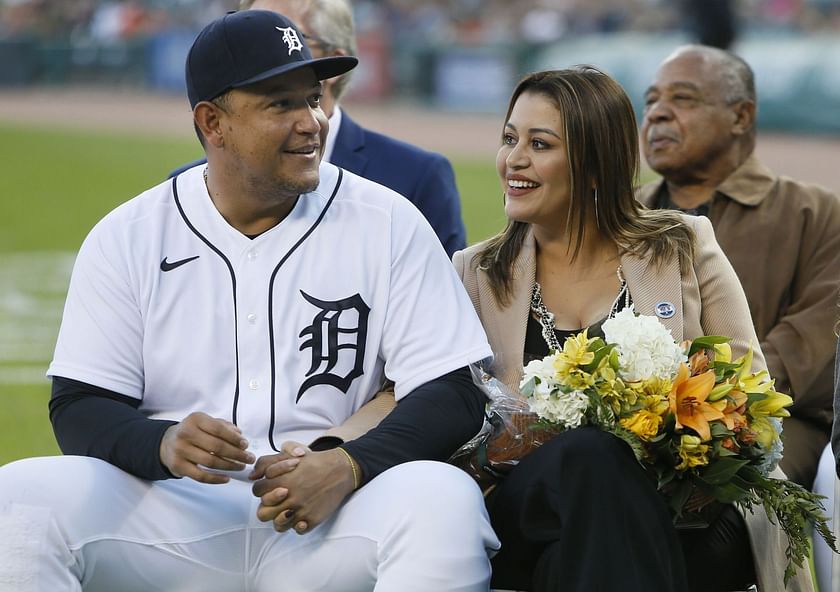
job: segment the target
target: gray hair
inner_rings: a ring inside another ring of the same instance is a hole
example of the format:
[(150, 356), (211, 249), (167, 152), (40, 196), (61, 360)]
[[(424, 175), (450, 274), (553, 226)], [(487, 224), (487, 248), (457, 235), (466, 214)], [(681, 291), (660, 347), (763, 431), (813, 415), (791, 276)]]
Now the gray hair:
[[(357, 50), (353, 13), (349, 0), (283, 0), (287, 2), (298, 4), (304, 19), (306, 28), (312, 36), (316, 37), (325, 44), (328, 51), (334, 49), (341, 49), (351, 56), (357, 56)], [(333, 92), (337, 101), (345, 93), (350, 80), (350, 72), (338, 78), (333, 87)], [(240, 10), (246, 10), (251, 8), (256, 0), (240, 0)]]
[(714, 47), (702, 45), (686, 45), (677, 49), (670, 57), (685, 53), (694, 53), (702, 56), (705, 60), (714, 61), (719, 77), (722, 99), (729, 105), (742, 101), (747, 100), (757, 105), (757, 95), (755, 85), (755, 79), (753, 70), (745, 60), (732, 52)]

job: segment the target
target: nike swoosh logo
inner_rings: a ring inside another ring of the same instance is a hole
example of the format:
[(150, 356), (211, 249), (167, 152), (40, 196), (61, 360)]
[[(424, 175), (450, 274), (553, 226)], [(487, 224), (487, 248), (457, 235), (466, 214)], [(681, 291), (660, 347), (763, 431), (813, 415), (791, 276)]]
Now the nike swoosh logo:
[(173, 262), (168, 262), (166, 257), (162, 260), (160, 264), (160, 268), (163, 272), (167, 272), (172, 270), (196, 259), (200, 256), (194, 256)]

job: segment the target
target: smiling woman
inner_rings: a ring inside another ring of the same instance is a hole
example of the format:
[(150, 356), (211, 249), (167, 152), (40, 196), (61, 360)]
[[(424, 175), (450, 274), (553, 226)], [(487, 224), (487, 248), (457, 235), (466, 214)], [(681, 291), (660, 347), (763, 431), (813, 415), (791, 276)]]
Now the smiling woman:
[[(632, 302), (634, 311), (662, 322), (677, 342), (706, 335), (731, 335), (733, 356), (744, 355), (757, 341), (742, 287), (714, 238), (709, 220), (665, 211), (644, 210), (635, 200), (633, 185), (639, 162), (637, 127), (631, 102), (616, 81), (592, 67), (529, 74), (515, 87), (505, 120), (496, 165), (505, 196), (506, 228), (496, 236), (456, 254), (453, 261), (482, 320), (495, 355), (490, 372), (514, 390), (519, 386), (525, 362), (545, 357), (569, 336), (587, 330), (589, 337), (603, 337), (603, 323)], [(676, 532), (664, 498), (623, 441), (592, 428), (582, 427), (560, 433), (522, 459), (488, 496), (488, 508), (503, 549), (493, 560), (494, 587), (531, 590), (722, 591), (746, 588), (758, 578), (763, 590), (783, 590), (781, 572), (774, 566), (785, 564), (782, 546), (767, 548), (779, 535), (760, 508), (744, 519), (732, 505), (723, 505), (710, 527), (693, 533)], [(756, 349), (752, 370), (764, 369), (764, 358)], [(758, 573), (754, 572), (748, 533), (759, 533), (751, 542)], [(807, 570), (800, 570), (796, 577), (808, 580)]]

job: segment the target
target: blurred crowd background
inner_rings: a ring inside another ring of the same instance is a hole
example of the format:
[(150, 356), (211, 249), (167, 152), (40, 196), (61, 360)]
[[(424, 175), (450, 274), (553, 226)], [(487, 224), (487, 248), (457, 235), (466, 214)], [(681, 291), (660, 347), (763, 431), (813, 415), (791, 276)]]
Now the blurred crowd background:
[[(679, 43), (698, 41), (733, 49), (745, 57), (756, 69), (760, 98), (760, 126), (812, 133), (840, 134), (840, 19), (840, 0), (422, 0), (353, 0), (362, 65), (356, 74), (349, 100), (414, 100), (442, 110), (499, 111), (516, 79), (529, 70), (583, 63), (596, 64), (620, 80), (634, 100), (639, 101), (657, 63)], [(31, 85), (105, 85), (142, 88), (157, 92), (183, 93), (183, 59), (194, 36), (208, 21), (238, 6), (235, 0), (0, 0), (0, 88)]]
[[(840, 32), (840, 0), (745, 0), (731, 3), (712, 0), (427, 0), (357, 0), (354, 4), (360, 33), (383, 34), (392, 43), (398, 40), (449, 42), (472, 44), (493, 43), (501, 39), (542, 43), (573, 35), (627, 31), (659, 32), (680, 30), (692, 27), (691, 16), (696, 7), (720, 11), (712, 5), (730, 4), (734, 18), (742, 28), (757, 31), (813, 33), (819, 31)], [(235, 0), (36, 0), (3, 0), (0, 9), (0, 33), (4, 38), (27, 37), (55, 40), (63, 39), (80, 44), (145, 38), (173, 28), (200, 28), (213, 18), (237, 7)]]

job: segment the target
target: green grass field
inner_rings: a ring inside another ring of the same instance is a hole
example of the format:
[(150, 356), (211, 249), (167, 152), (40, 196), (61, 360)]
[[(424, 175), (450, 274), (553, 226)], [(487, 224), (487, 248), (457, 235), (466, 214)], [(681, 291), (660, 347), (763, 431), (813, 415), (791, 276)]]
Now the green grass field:
[[(197, 140), (141, 137), (111, 133), (89, 133), (0, 125), (0, 196), (0, 384), (0, 465), (25, 456), (54, 454), (58, 451), (46, 416), (50, 385), (42, 376), (51, 357), (72, 258), (90, 227), (115, 206), (165, 178), (170, 170), (201, 155)], [(505, 223), (492, 158), (482, 162), (454, 161), (470, 243), (488, 237)]]

